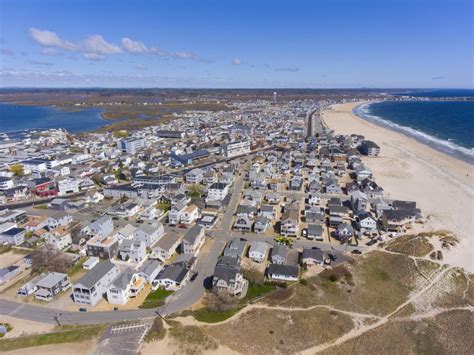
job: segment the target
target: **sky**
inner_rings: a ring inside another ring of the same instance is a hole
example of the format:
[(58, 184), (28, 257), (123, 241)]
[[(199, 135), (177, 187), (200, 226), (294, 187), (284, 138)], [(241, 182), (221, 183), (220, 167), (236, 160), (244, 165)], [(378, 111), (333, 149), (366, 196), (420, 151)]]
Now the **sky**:
[(272, 0), (235, 1), (229, 0), (148, 0), (103, 0), (0, 0), (0, 87), (139, 87), (218, 88), (473, 88), (473, 0)]

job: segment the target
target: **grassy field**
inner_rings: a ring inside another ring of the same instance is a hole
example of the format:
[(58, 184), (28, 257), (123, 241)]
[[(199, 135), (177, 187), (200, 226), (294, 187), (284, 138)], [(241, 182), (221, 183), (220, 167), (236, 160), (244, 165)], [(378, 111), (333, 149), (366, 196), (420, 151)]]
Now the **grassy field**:
[(427, 236), (421, 235), (403, 235), (391, 241), (386, 248), (386, 250), (390, 251), (418, 257), (424, 256), (432, 252), (434, 249), (433, 245), (429, 241)]
[(209, 310), (205, 308), (194, 311), (190, 314), (197, 320), (201, 322), (210, 323), (216, 323), (221, 322), (231, 317), (236, 314), (239, 310), (239, 308), (232, 309), (222, 312), (218, 312)]
[(263, 309), (255, 309), (241, 315), (234, 321), (217, 326), (207, 327), (206, 331), (220, 343), (242, 353), (263, 354), (287, 354), (294, 353), (339, 337), (353, 328), (353, 323), (350, 317), (340, 313), (321, 309), (305, 311), (279, 311)]
[(291, 294), (286, 297), (281, 297), (277, 294), (265, 298), (264, 302), (274, 305), (280, 305), (294, 307), (308, 307), (321, 304), (333, 306), (340, 309), (365, 313), (372, 313), (376, 315), (384, 315), (392, 311), (406, 299), (411, 291), (424, 279), (420, 274), (420, 270), (425, 274), (429, 274), (438, 267), (435, 263), (427, 262), (417, 266), (414, 261), (404, 255), (389, 254), (379, 251), (374, 251), (366, 256), (359, 258), (348, 265), (342, 270), (330, 270), (308, 279), (307, 285), (297, 285), (290, 290)]
[(37, 335), (32, 335), (9, 339), (0, 339), (0, 348), (2, 351), (9, 351), (17, 349), (36, 347), (44, 345), (67, 343), (76, 343), (95, 338), (99, 336), (105, 330), (106, 326), (104, 325), (96, 325), (98, 326), (79, 327), (75, 326), (71, 327), (67, 327), (64, 329), (60, 328), (57, 332)]
[(391, 321), (360, 336), (337, 346), (331, 347), (321, 354), (328, 355), (345, 355), (350, 353), (361, 354), (471, 354), (474, 347), (474, 338), (472, 334), (472, 324), (474, 324), (474, 315), (468, 311), (452, 311), (444, 313), (433, 318), (428, 318), (421, 321)]
[(211, 350), (216, 350), (218, 347), (218, 343), (208, 336), (204, 330), (199, 327), (195, 326), (184, 326), (177, 322), (169, 321), (171, 326), (169, 330), (169, 336), (175, 340), (179, 345), (181, 352), (187, 354), (199, 354), (204, 353)]
[(162, 306), (164, 303), (165, 298), (172, 294), (173, 292), (174, 291), (165, 290), (161, 288), (158, 288), (158, 289), (149, 293), (140, 307), (141, 308), (145, 309), (156, 308)]

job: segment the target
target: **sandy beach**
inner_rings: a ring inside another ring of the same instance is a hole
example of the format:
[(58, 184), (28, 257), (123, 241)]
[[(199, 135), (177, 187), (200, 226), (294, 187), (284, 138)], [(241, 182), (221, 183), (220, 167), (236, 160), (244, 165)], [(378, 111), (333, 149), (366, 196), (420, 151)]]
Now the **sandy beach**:
[(463, 161), (454, 158), (437, 151), (407, 136), (370, 123), (356, 116), (352, 112), (353, 108), (362, 102), (335, 105), (324, 113), (323, 118), (328, 127), (341, 134), (362, 134), (368, 139), (375, 141), (381, 148), (381, 156), (373, 158), (364, 158), (364, 162), (373, 172), (377, 183), (383, 187), (388, 197), (392, 199), (400, 199), (416, 201), (423, 214), (428, 220), (423, 227), (425, 231), (440, 229), (452, 231), (460, 238), (460, 244), (445, 255), (445, 260), (451, 265), (463, 267), (474, 273), (474, 167)]

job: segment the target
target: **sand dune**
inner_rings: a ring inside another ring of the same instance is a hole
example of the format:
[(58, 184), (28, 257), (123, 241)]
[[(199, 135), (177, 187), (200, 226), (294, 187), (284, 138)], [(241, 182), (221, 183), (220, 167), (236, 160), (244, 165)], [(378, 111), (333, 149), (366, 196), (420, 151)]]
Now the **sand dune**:
[(370, 123), (354, 115), (352, 109), (361, 103), (349, 103), (334, 106), (324, 114), (324, 122), (337, 133), (344, 134), (356, 133), (364, 135), (368, 139), (375, 141), (381, 148), (381, 156), (374, 158), (364, 158), (365, 163), (374, 173), (376, 182), (383, 187), (389, 198), (396, 198), (416, 201), (428, 221), (423, 229), (444, 229), (452, 231), (461, 239), (460, 244), (445, 256), (448, 263), (457, 266), (461, 266), (473, 272), (474, 266), (474, 167), (467, 163), (444, 154), (418, 142), (407, 136)]

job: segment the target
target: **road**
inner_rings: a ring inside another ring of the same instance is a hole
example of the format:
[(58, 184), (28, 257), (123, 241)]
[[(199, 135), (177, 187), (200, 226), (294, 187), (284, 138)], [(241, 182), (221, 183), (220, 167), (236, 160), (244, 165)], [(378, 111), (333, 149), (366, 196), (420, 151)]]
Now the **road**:
[(233, 214), (237, 207), (244, 184), (244, 177), (243, 174), (236, 179), (234, 184), (233, 192), (228, 205), (222, 217), (218, 229), (213, 235), (209, 251), (200, 253), (194, 270), (198, 272), (198, 277), (193, 282), (189, 282), (186, 286), (174, 293), (165, 306), (155, 309), (143, 309), (106, 312), (69, 312), (0, 299), (0, 314), (9, 315), (13, 317), (52, 324), (100, 324), (142, 319), (146, 319), (156, 317), (156, 312), (165, 317), (169, 315), (183, 310), (189, 307), (199, 300), (204, 293), (206, 284), (213, 273), (216, 262), (227, 242), (233, 237), (229, 232), (231, 228)]
[[(239, 203), (242, 190), (244, 186), (244, 174), (240, 174), (235, 182), (229, 204), (220, 218), (220, 222), (216, 229), (211, 232), (210, 246), (208, 250), (199, 253), (194, 270), (199, 273), (197, 278), (173, 294), (164, 306), (156, 309), (144, 309), (102, 312), (70, 312), (0, 299), (0, 314), (9, 315), (13, 317), (52, 324), (101, 324), (152, 318), (159, 314), (164, 317), (188, 308), (198, 301), (203, 295), (213, 273), (215, 265), (227, 242), (235, 237), (243, 237), (249, 241), (256, 240), (264, 240), (270, 243), (274, 242), (273, 237), (263, 236), (259, 234), (232, 231), (233, 215)], [(325, 251), (344, 253), (354, 248), (349, 246), (333, 244), (300, 239), (294, 242), (293, 248), (318, 247)], [(365, 246), (361, 246), (357, 249), (365, 250)]]

